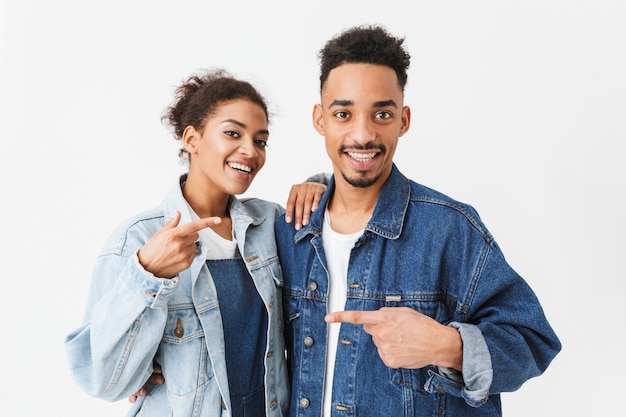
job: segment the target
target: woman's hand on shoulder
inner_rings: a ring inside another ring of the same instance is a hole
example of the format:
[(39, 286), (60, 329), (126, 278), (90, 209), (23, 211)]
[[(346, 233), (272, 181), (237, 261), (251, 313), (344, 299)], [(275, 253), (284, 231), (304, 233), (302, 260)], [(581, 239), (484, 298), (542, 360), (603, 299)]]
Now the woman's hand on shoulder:
[(291, 223), (295, 218), (295, 229), (299, 230), (304, 226), (308, 225), (311, 213), (317, 209), (321, 200), (323, 194), (328, 187), (324, 184), (313, 182), (305, 182), (300, 184), (294, 184), (291, 188), (286, 206), (285, 218), (287, 223)]

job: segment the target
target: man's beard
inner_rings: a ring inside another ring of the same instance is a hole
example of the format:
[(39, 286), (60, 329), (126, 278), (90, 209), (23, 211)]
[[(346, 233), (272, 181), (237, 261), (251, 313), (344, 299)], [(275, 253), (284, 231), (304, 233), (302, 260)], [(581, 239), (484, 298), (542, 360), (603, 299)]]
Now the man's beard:
[[(382, 173), (377, 174), (374, 178), (356, 177), (358, 178), (350, 178), (343, 172), (341, 172), (342, 177), (347, 183), (356, 188), (366, 188), (376, 183), (380, 177)], [(386, 147), (383, 145), (373, 145), (369, 143), (364, 146), (351, 146), (350, 149), (368, 150), (373, 149), (377, 149), (381, 151), (377, 157), (383, 156), (386, 152)], [(339, 152), (341, 154), (345, 152), (348, 147), (346, 146), (342, 146)], [(361, 171), (360, 174), (365, 175), (368, 173), (364, 171)]]
[(350, 178), (345, 175), (346, 174), (342, 172), (341, 174), (345, 181), (352, 186), (356, 188), (366, 188), (372, 185), (377, 182), (380, 177), (380, 173), (373, 178)]

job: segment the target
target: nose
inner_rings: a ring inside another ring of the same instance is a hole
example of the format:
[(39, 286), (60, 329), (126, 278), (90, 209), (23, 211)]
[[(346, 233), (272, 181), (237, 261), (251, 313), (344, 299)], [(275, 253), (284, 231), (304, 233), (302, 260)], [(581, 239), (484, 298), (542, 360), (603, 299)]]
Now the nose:
[(359, 144), (364, 145), (371, 142), (375, 139), (376, 135), (375, 130), (373, 127), (373, 121), (371, 121), (369, 117), (359, 117), (355, 119), (350, 132), (350, 138), (354, 141)]
[(243, 155), (247, 156), (248, 158), (252, 158), (257, 157), (258, 153), (253, 140), (251, 139), (243, 139), (239, 147), (239, 152)]

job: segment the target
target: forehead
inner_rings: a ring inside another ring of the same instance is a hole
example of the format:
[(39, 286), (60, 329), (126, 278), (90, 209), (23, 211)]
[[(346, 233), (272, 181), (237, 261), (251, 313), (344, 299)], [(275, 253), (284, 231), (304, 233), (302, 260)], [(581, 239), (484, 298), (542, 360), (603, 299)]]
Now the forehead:
[(239, 120), (251, 120), (267, 124), (268, 120), (267, 115), (262, 107), (247, 98), (239, 98), (230, 100), (219, 102), (213, 114), (209, 115), (208, 119), (218, 123), (225, 118)]
[(323, 102), (331, 102), (335, 100), (346, 100), (355, 102), (378, 102), (392, 99), (399, 104), (401, 103), (403, 94), (398, 82), (396, 74), (394, 70), (386, 66), (360, 63), (348, 63), (335, 68), (330, 72), (322, 91), (322, 98)]

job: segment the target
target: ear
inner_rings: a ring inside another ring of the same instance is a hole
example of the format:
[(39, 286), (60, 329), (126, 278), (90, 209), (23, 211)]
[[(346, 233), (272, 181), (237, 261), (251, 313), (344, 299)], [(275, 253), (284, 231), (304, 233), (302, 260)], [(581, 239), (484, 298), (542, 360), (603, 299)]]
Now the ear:
[(410, 107), (408, 106), (404, 106), (402, 110), (402, 114), (401, 125), (399, 134), (400, 138), (402, 136), (409, 130), (410, 126), (410, 122), (411, 116)]
[(321, 136), (325, 136), (324, 129), (324, 125), (323, 110), (321, 104), (315, 104), (313, 111), (312, 117), (313, 125), (315, 129)]
[(197, 130), (193, 126), (189, 125), (191, 126), (187, 126), (183, 132), (182, 139), (183, 146), (189, 154), (193, 154), (197, 153), (197, 143), (201, 136)]

